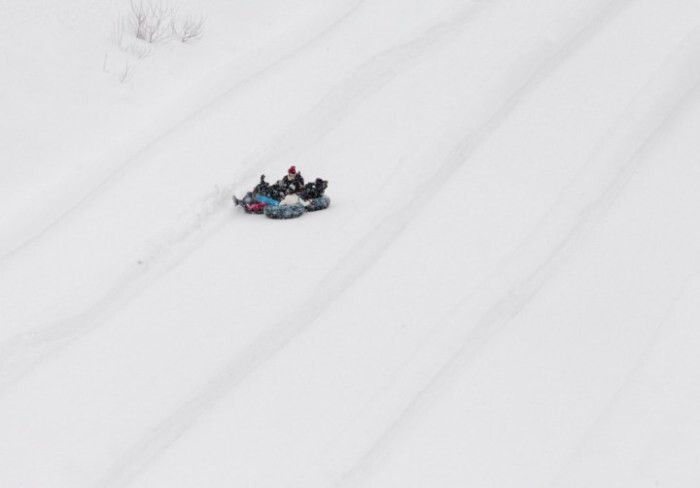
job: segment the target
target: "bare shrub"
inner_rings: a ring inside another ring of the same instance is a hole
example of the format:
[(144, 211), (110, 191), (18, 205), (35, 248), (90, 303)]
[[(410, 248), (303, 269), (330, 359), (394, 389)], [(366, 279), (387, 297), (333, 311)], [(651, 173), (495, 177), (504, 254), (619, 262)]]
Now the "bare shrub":
[(112, 33), (112, 37), (114, 42), (120, 50), (133, 56), (137, 59), (143, 59), (151, 54), (152, 49), (150, 44), (142, 40), (129, 38), (128, 41), (125, 37), (125, 33), (130, 25), (130, 21), (124, 17), (120, 17), (114, 24)]
[[(165, 42), (177, 39), (184, 43), (198, 40), (203, 36), (205, 20), (203, 16), (194, 16), (190, 15), (180, 18), (178, 14), (178, 7), (170, 4), (168, 0), (130, 0), (130, 11), (124, 16), (120, 16), (113, 26), (112, 38), (115, 43), (122, 51), (130, 53), (139, 59), (146, 57), (151, 53), (151, 48), (146, 45)], [(144, 44), (127, 40), (127, 34), (132, 35)]]
[(143, 0), (130, 0), (131, 9), (130, 16), (130, 23), (136, 37), (149, 43), (156, 43), (166, 41), (172, 39), (175, 34), (174, 30), (177, 14), (177, 7), (168, 4), (161, 0), (148, 0), (148, 3)]
[(184, 43), (194, 41), (199, 39), (203, 36), (204, 30), (204, 16), (195, 17), (189, 16), (181, 22), (173, 27), (175, 37)]

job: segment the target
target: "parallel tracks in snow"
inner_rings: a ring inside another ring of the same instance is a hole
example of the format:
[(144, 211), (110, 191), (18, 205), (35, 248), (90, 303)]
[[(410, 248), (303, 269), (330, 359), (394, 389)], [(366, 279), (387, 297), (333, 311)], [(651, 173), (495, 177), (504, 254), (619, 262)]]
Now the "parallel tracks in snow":
[[(244, 352), (236, 357), (198, 393), (133, 446), (105, 475), (96, 486), (103, 487), (125, 486), (156, 460), (163, 452), (186, 432), (202, 414), (210, 409), (223, 397), (276, 353), (284, 348), (364, 273), (401, 234), (419, 209), (416, 204), (409, 204), (380, 223), (346, 255), (321, 283), (313, 303), (304, 303), (290, 324), (287, 320), (270, 329)], [(628, 1), (617, 1), (609, 4), (557, 50), (544, 49), (544, 55), (539, 48), (508, 77), (510, 84), (510, 96), (495, 101), (492, 114), (477, 130), (468, 134), (454, 149), (428, 182), (428, 194), (436, 193), (443, 181), (468, 161), (471, 154), (499, 128), (523, 98), (530, 93), (579, 47), (607, 22), (613, 14), (626, 5)], [(409, 404), (398, 406), (399, 413), (391, 424), (382, 431), (363, 455), (343, 467), (334, 479), (348, 481), (362, 468), (375, 449), (383, 445), (391, 433), (437, 379), (432, 377), (416, 395), (409, 395)], [(495, 321), (487, 320), (476, 329), (482, 332), (494, 328)], [(441, 376), (457, 356), (446, 358), (448, 365), (440, 367), (436, 377)], [(500, 310), (510, 296), (496, 298), (495, 310)], [(369, 416), (377, 412), (370, 411)]]
[[(385, 392), (374, 400), (327, 452), (310, 473), (305, 486), (333, 486), (345, 488), (358, 485), (372, 473), (372, 468), (379, 456), (397, 445), (403, 434), (402, 426), (421, 413), (464, 367), (470, 363), (493, 337), (506, 327), (549, 282), (572, 257), (614, 204), (644, 162), (643, 154), (654, 145), (669, 126), (689, 106), (688, 99), (697, 97), (700, 88), (700, 27), (688, 35), (682, 44), (653, 75), (648, 83), (637, 95), (586, 163), (532, 233), (495, 274), (478, 287), (481, 291), (439, 321), (428, 341), (415, 352), (411, 362)], [(476, 318), (468, 327), (464, 326), (465, 317)], [(388, 422), (377, 425), (376, 418), (387, 418)], [(443, 361), (435, 362), (435, 354), (442, 355)], [(356, 432), (362, 432), (363, 438), (356, 438)], [(604, 16), (595, 23), (600, 24)]]

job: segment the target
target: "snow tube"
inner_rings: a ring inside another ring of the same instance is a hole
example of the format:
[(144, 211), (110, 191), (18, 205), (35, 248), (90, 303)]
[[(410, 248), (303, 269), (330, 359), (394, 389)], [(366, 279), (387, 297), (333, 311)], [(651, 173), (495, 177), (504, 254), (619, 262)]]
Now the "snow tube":
[(255, 196), (255, 200), (260, 203), (268, 205), (276, 206), (280, 204), (279, 203), (278, 201), (274, 199), (260, 194), (256, 194)]
[(245, 212), (251, 214), (262, 214), (266, 205), (263, 203), (255, 202), (257, 203), (252, 203), (243, 207)]
[(266, 216), (273, 219), (288, 219), (297, 218), (304, 214), (306, 210), (305, 206), (299, 203), (299, 204), (288, 205), (284, 204), (278, 205), (268, 205), (264, 207), (263, 211)]
[(306, 210), (310, 212), (315, 211), (326, 209), (330, 204), (330, 198), (326, 196), (322, 196), (317, 198), (312, 199), (308, 205), (306, 206)]

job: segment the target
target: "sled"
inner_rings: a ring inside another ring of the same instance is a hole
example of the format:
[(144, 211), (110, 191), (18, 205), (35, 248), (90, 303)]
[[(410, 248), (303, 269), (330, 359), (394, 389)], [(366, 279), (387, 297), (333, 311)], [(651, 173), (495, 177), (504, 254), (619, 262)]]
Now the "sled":
[(282, 201), (269, 204), (264, 207), (264, 214), (268, 217), (274, 219), (288, 219), (297, 218), (304, 214), (306, 210), (306, 207), (300, 197), (294, 194), (289, 194)]

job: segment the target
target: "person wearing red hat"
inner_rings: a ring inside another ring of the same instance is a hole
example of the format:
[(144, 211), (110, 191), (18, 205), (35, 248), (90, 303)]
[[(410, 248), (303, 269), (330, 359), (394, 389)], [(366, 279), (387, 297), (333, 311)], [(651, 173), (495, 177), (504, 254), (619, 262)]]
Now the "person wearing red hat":
[(287, 174), (280, 182), (280, 187), (284, 190), (286, 194), (295, 194), (301, 191), (304, 187), (304, 180), (301, 174), (296, 169), (293, 164), (288, 170)]

